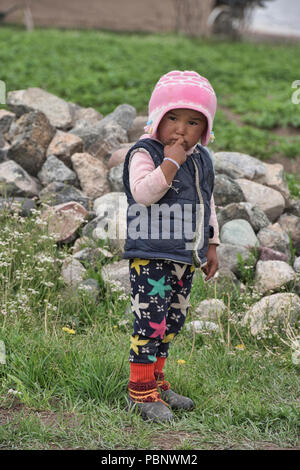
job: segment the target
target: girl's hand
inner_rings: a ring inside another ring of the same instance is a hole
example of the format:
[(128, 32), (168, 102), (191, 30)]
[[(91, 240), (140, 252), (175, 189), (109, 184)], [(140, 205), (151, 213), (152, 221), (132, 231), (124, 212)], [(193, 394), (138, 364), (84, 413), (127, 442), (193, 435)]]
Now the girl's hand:
[(203, 272), (207, 275), (205, 279), (205, 281), (207, 281), (213, 277), (217, 271), (219, 266), (216, 251), (216, 245), (212, 244), (210, 244), (207, 253), (206, 258), (207, 256), (207, 263), (202, 269)]
[(185, 151), (183, 147), (184, 140), (183, 137), (179, 137), (175, 143), (171, 145), (166, 145), (164, 149), (164, 156), (167, 157), (171, 158), (177, 161), (178, 164), (180, 165), (185, 162), (187, 157)]

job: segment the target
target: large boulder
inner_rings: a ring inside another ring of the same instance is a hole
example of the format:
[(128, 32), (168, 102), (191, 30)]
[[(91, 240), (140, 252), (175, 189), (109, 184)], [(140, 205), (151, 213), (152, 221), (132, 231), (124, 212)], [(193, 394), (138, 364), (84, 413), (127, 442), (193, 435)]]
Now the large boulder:
[(92, 199), (83, 194), (83, 192), (77, 188), (71, 185), (60, 182), (53, 182), (48, 185), (39, 193), (39, 197), (42, 202), (51, 206), (65, 203), (73, 201), (77, 202), (83, 206), (86, 210), (90, 210), (92, 207)]
[(94, 210), (97, 216), (91, 223), (92, 225), (92, 237), (95, 239), (109, 239), (111, 246), (117, 249), (121, 253), (123, 253), (126, 239), (127, 223), (126, 215), (128, 203), (124, 192), (112, 192), (94, 200)]
[(250, 325), (251, 334), (255, 336), (267, 334), (274, 332), (274, 326), (287, 326), (288, 323), (292, 324), (300, 320), (300, 298), (298, 295), (291, 293), (277, 293), (263, 298), (252, 306), (246, 313), (244, 318), (241, 323), (244, 326)]
[(242, 219), (236, 219), (225, 223), (222, 227), (220, 233), (220, 239), (222, 243), (235, 245), (247, 247), (256, 247), (259, 243), (254, 231), (251, 226), (246, 220)]
[(234, 178), (244, 178), (255, 181), (263, 177), (266, 173), (266, 169), (263, 163), (259, 160), (246, 154), (241, 153), (237, 152), (218, 152), (213, 155), (214, 165), (217, 172), (222, 173), (228, 174), (228, 170), (230, 172), (230, 176)]
[(119, 288), (120, 291), (124, 291), (126, 295), (131, 293), (131, 287), (129, 277), (129, 259), (124, 259), (119, 261), (103, 266), (101, 272), (104, 282), (112, 287)]
[(265, 227), (258, 232), (257, 237), (261, 246), (269, 248), (283, 253), (288, 256), (290, 255), (289, 244), (289, 238), (287, 234), (278, 223)]
[(243, 261), (245, 261), (249, 258), (250, 254), (249, 250), (245, 247), (241, 245), (240, 246), (236, 245), (228, 244), (221, 243), (217, 248), (217, 255), (220, 268), (226, 268), (233, 272), (237, 276), (240, 274), (239, 269), (239, 264), (238, 259), (239, 255), (241, 256)]
[(51, 126), (61, 129), (70, 129), (72, 126), (72, 116), (69, 104), (60, 98), (40, 88), (27, 88), (29, 89), (12, 91), (7, 94), (7, 104), (10, 110), (14, 112), (18, 117), (26, 113), (33, 111), (40, 111), (47, 116)]
[(139, 140), (141, 136), (145, 133), (144, 128), (147, 124), (148, 118), (147, 116), (137, 116), (134, 120), (131, 127), (128, 130), (128, 137), (130, 142), (135, 142)]
[(232, 203), (219, 210), (217, 213), (217, 218), (220, 230), (225, 223), (234, 219), (243, 219), (247, 221), (252, 227), (255, 232), (257, 232), (261, 229), (271, 224), (266, 215), (262, 210), (255, 206), (249, 203), (245, 202), (240, 202), (238, 203)]
[(41, 189), (41, 186), (37, 180), (29, 175), (22, 167), (12, 160), (8, 160), (0, 164), (0, 193), (4, 196), (8, 196), (33, 197), (38, 195)]
[(278, 223), (287, 234), (291, 237), (291, 242), (292, 240), (293, 247), (296, 251), (296, 253), (300, 255), (300, 218), (295, 215), (284, 213), (286, 214), (282, 214), (280, 218), (278, 219)]
[(296, 273), (289, 264), (283, 261), (273, 260), (269, 261), (258, 261), (256, 265), (255, 282), (255, 286), (256, 290), (263, 294), (267, 293), (269, 291), (276, 291), (285, 286), (292, 281), (296, 280)]
[(283, 213), (285, 206), (285, 201), (281, 193), (278, 191), (263, 185), (246, 179), (241, 179), (239, 178), (235, 181), (238, 183), (242, 190), (245, 200), (253, 205), (258, 207), (263, 210), (272, 223)]
[(79, 179), (81, 187), (85, 195), (93, 199), (95, 199), (110, 191), (111, 188), (107, 179), (107, 169), (104, 163), (91, 155), (87, 153), (76, 153), (72, 155), (71, 159), (73, 167)]
[(131, 128), (136, 117), (136, 112), (135, 108), (130, 105), (126, 104), (121, 104), (111, 113), (104, 117), (101, 122), (101, 126), (105, 126), (109, 123), (116, 123), (120, 126), (126, 131)]
[(72, 169), (71, 156), (75, 153), (80, 153), (84, 151), (84, 144), (81, 138), (75, 135), (65, 132), (58, 130), (50, 143), (46, 154), (48, 158), (51, 154), (55, 156), (60, 160), (67, 166)]
[(232, 178), (223, 174), (215, 174), (214, 194), (214, 198), (216, 206), (225, 206), (231, 203), (245, 201), (245, 197), (241, 188), (237, 182)]
[(12, 123), (15, 119), (15, 114), (9, 111), (2, 109), (0, 109), (0, 134), (4, 135), (8, 132), (10, 127)]
[(49, 184), (53, 182), (67, 183), (76, 185), (77, 181), (77, 177), (76, 173), (66, 166), (63, 162), (53, 155), (50, 155), (46, 160), (41, 169), (37, 175), (43, 186), (47, 186)]
[(49, 208), (43, 212), (42, 217), (43, 220), (47, 221), (49, 233), (53, 236), (56, 242), (64, 243), (68, 243), (74, 240), (77, 231), (84, 221), (87, 215), (87, 211), (83, 206), (76, 202), (68, 202), (68, 203), (57, 205)]
[(218, 321), (218, 320), (227, 310), (227, 308), (223, 301), (218, 299), (207, 299), (202, 301), (197, 305), (197, 306), (194, 312), (197, 319), (201, 320), (205, 320)]
[(77, 260), (72, 257), (69, 257), (64, 260), (62, 267), (61, 273), (63, 278), (65, 282), (68, 286), (78, 286), (82, 281), (83, 283), (84, 278), (86, 275), (87, 271), (78, 260)]
[(47, 117), (41, 111), (34, 111), (22, 115), (14, 125), (11, 146), (7, 155), (9, 159), (13, 160), (17, 163), (32, 176), (37, 176), (37, 175), (46, 159), (46, 153), (48, 146), (52, 139), (55, 133), (55, 129), (51, 125)]

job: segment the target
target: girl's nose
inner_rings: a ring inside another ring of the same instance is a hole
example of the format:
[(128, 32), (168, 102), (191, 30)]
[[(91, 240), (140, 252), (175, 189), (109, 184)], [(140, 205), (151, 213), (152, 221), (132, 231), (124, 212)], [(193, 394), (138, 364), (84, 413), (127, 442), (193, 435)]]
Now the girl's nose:
[(178, 122), (177, 124), (176, 131), (179, 135), (183, 135), (185, 131), (185, 124), (183, 123)]

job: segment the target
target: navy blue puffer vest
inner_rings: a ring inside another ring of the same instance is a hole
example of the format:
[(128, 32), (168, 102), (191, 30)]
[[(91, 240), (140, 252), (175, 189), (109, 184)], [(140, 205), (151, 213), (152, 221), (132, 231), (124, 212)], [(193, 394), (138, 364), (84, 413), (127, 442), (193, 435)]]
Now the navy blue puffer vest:
[(164, 156), (164, 146), (160, 142), (147, 138), (139, 141), (129, 150), (124, 161), (123, 182), (128, 203), (127, 216), (127, 236), (123, 258), (166, 259), (189, 264), (199, 267), (205, 263), (209, 240), (213, 235), (213, 229), (209, 226), (210, 212), (210, 202), (214, 185), (214, 172), (211, 158), (207, 150), (198, 144), (193, 152), (180, 167), (172, 182), (171, 187), (157, 203), (147, 206), (136, 203), (130, 191), (129, 174), (130, 157), (134, 154), (134, 150), (145, 148), (151, 156), (156, 168), (162, 163)]

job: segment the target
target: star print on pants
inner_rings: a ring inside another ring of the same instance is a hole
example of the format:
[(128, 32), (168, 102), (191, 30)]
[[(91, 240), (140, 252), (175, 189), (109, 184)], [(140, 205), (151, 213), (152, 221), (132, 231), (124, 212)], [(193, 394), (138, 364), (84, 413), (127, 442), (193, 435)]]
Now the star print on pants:
[(144, 309), (148, 308), (149, 304), (150, 303), (143, 303), (139, 302), (139, 293), (137, 293), (134, 298), (131, 295), (131, 299), (132, 309), (134, 313), (135, 311), (140, 320), (141, 318), (141, 314), (140, 309)]
[(149, 264), (150, 260), (142, 259), (138, 258), (134, 258), (134, 260), (131, 264), (131, 268), (135, 268), (136, 272), (137, 270), (138, 275), (140, 275), (140, 266), (144, 266), (148, 264)]
[(154, 329), (155, 330), (154, 333), (151, 334), (150, 337), (153, 338), (160, 336), (160, 337), (162, 340), (166, 329), (166, 321), (165, 316), (161, 323), (159, 323), (149, 322), (150, 327)]
[(163, 276), (159, 281), (153, 280), (155, 279), (148, 278), (148, 283), (154, 286), (150, 293), (147, 294), (150, 295), (154, 295), (157, 293), (159, 294), (161, 298), (165, 298), (165, 291), (173, 289), (168, 285), (164, 285), (165, 280), (165, 276)]
[(131, 343), (131, 347), (136, 354), (139, 355), (138, 346), (143, 346), (149, 342), (149, 340), (139, 340), (139, 336), (137, 335), (133, 336), (135, 337), (131, 336), (130, 341)]
[(188, 307), (190, 306), (190, 294), (185, 298), (183, 295), (179, 294), (177, 294), (177, 295), (179, 302), (180, 303), (172, 303), (171, 306), (172, 307), (176, 309), (180, 309), (182, 314), (185, 316), (186, 316)]

